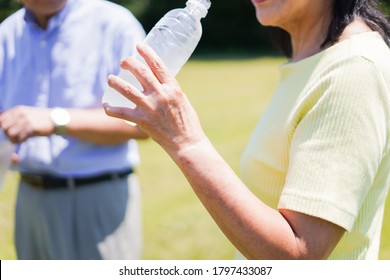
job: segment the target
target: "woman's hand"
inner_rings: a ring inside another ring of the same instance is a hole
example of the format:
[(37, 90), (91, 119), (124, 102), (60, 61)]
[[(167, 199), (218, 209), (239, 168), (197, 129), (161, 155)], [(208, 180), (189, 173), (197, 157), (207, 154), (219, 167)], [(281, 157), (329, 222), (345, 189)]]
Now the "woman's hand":
[(143, 87), (143, 91), (141, 91), (129, 83), (115, 76), (110, 76), (108, 82), (111, 87), (136, 104), (134, 109), (123, 107), (112, 107), (107, 104), (103, 104), (107, 115), (127, 120), (136, 123), (169, 153), (175, 153), (187, 148), (188, 146), (195, 145), (207, 139), (203, 132), (197, 115), (175, 78), (170, 73), (162, 61), (151, 48), (143, 44), (139, 44), (137, 47), (139, 53), (145, 60), (149, 67), (132, 57), (124, 60), (120, 63), (122, 68), (131, 72), (138, 80)]

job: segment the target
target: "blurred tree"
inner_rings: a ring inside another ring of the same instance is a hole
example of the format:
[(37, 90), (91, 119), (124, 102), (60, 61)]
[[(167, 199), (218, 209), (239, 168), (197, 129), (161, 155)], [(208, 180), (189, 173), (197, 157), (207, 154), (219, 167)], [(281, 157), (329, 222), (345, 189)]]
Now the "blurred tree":
[[(203, 30), (203, 35), (196, 52), (212, 51), (225, 52), (246, 52), (251, 51), (255, 52), (273, 50), (264, 28), (257, 22), (253, 6), (250, 0), (230, 1), (215, 1), (211, 0), (212, 4), (208, 14), (206, 18), (202, 20)], [(167, 1), (155, 0), (110, 0), (131, 10), (144, 26), (148, 32), (162, 16), (171, 9), (184, 7), (187, 0), (171, 0)], [(0, 0), (0, 22), (21, 6), (20, 0)], [(382, 0), (380, 3), (383, 10), (390, 16), (390, 0)]]
[(147, 8), (149, 8), (149, 3), (150, 5), (151, 0), (111, 0), (111, 2), (113, 2), (127, 8), (128, 9), (138, 18), (142, 16)]
[(381, 2), (380, 0), (380, 5), (382, 9), (388, 17), (390, 20), (390, 0), (382, 0)]
[(2, 21), (11, 14), (21, 7), (21, 5), (20, 0), (0, 0), (0, 22)]

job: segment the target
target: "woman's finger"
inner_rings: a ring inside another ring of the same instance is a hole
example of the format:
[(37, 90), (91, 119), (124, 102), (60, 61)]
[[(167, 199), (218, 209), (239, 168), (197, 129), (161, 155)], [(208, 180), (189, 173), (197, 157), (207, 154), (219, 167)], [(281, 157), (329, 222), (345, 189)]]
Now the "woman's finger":
[(148, 94), (148, 92), (155, 92), (155, 91), (161, 84), (160, 82), (155, 76), (149, 67), (145, 64), (133, 57), (130, 57), (125, 59), (121, 61), (121, 67), (122, 69), (130, 71), (135, 77), (144, 89), (144, 94)]
[(135, 123), (136, 123), (135, 110), (136, 109), (133, 109), (125, 107), (120, 107), (112, 106), (107, 103), (103, 103), (103, 107), (105, 111), (105, 113), (109, 116), (125, 120)]
[(138, 105), (143, 102), (142, 101), (144, 97), (144, 94), (138, 90), (135, 86), (127, 82), (116, 76), (112, 75), (111, 74), (108, 78), (108, 83), (110, 87), (114, 89), (128, 99), (134, 103), (134, 104)]
[(141, 43), (137, 45), (137, 49), (138, 53), (142, 56), (152, 71), (155, 76), (159, 81), (161, 84), (168, 83), (175, 81), (173, 76), (162, 60), (155, 52), (152, 48), (145, 44)]

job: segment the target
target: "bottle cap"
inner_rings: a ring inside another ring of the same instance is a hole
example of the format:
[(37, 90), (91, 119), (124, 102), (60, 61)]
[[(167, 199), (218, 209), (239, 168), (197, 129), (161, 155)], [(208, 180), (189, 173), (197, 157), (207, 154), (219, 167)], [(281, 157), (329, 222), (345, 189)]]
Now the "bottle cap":
[(200, 10), (203, 18), (204, 17), (208, 14), (207, 13), (209, 8), (210, 8), (211, 4), (210, 0), (188, 0), (187, 3), (187, 5), (193, 5), (197, 6)]
[(195, 0), (198, 2), (203, 5), (206, 9), (209, 9), (211, 5), (211, 1), (209, 0)]

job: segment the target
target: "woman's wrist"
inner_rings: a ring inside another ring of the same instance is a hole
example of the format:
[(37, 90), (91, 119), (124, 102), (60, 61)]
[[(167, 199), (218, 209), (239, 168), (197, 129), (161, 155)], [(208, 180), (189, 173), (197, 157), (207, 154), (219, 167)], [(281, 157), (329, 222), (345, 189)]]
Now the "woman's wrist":
[(194, 160), (199, 157), (204, 157), (204, 155), (208, 155), (214, 148), (209, 140), (206, 136), (205, 136), (200, 139), (195, 141), (195, 140), (190, 141), (184, 144), (185, 143), (183, 143), (179, 145), (175, 148), (170, 151), (167, 151), (175, 162), (179, 163), (178, 164), (182, 163), (187, 164), (190, 160)]

